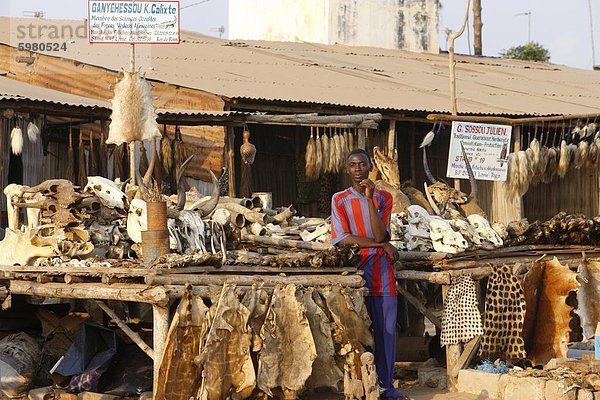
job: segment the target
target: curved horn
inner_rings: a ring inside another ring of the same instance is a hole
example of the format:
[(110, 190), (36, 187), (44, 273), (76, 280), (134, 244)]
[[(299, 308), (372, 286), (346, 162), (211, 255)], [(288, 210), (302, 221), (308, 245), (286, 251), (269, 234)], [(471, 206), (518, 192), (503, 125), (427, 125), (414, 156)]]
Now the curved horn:
[(209, 170), (212, 180), (213, 188), (210, 200), (204, 204), (200, 208), (199, 206), (199, 211), (202, 217), (209, 215), (216, 207), (218, 203), (220, 195), (220, 190), (219, 181), (211, 170)]
[(441, 215), (440, 209), (439, 208), (431, 196), (431, 195), (429, 192), (428, 187), (426, 182), (424, 182), (424, 187), (426, 196), (429, 203), (433, 210), (438, 216)]
[(429, 168), (426, 151), (426, 147), (423, 147), (423, 164), (425, 175), (428, 181), (432, 184), (438, 183), (437, 182), (437, 181), (433, 176)]
[(464, 147), (461, 141), (460, 143), (463, 157), (465, 161), (467, 171), (470, 183), (471, 189), (470, 197), (474, 197), (477, 196), (477, 186), (475, 177), (469, 161)]
[[(156, 162), (157, 158), (157, 149), (156, 138), (152, 139), (152, 154), (150, 163), (148, 169), (145, 174), (143, 178), (144, 179), (139, 182), (143, 182), (144, 183), (146, 187), (150, 185)], [(141, 143), (142, 147), (143, 145), (143, 140)]]
[(177, 192), (178, 196), (177, 209), (179, 210), (183, 210), (186, 200), (186, 195), (185, 188), (182, 181), (185, 170), (191, 161), (195, 157), (192, 155), (186, 159), (177, 169)]

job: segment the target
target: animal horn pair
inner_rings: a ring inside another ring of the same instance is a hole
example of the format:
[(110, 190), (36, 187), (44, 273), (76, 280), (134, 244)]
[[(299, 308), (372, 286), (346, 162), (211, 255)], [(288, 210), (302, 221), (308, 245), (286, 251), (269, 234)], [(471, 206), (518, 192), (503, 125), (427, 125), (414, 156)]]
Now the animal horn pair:
[(467, 156), (464, 146), (463, 146), (462, 142), (460, 142), (462, 154), (465, 161), (467, 171), (471, 188), (471, 192), (469, 196), (472, 197), (476, 197), (477, 195), (477, 186), (475, 177), (470, 163)]

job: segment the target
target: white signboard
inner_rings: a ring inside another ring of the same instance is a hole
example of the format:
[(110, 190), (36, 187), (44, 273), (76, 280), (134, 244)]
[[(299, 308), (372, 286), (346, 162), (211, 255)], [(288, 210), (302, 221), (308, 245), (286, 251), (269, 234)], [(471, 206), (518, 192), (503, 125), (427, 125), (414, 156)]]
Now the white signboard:
[(454, 121), (452, 125), (447, 172), (447, 178), (468, 178), (467, 172), (461, 149), (461, 142), (464, 147), (476, 179), (494, 181), (505, 181), (507, 176), (507, 158), (509, 153), (512, 130), (512, 126), (475, 123)]
[(171, 44), (180, 42), (180, 12), (179, 1), (146, 1), (114, 0), (88, 0), (88, 37), (90, 43), (140, 43)]

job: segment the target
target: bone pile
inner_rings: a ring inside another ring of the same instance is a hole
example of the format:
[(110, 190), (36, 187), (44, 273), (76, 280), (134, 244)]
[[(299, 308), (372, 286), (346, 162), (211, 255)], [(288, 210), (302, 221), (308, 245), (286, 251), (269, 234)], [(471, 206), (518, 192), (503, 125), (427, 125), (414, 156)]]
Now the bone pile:
[[(339, 287), (303, 288), (293, 285), (277, 286), (272, 289), (254, 287), (246, 288), (225, 284), (218, 292), (212, 293), (210, 307), (188, 287), (171, 323), (154, 398), (161, 400), (218, 399), (231, 398), (242, 399), (260, 396), (283, 396), (287, 399), (298, 398), (302, 393), (322, 388), (330, 388), (337, 392), (354, 386), (354, 382), (361, 383), (361, 357), (365, 352), (365, 347), (374, 345), (368, 328), (370, 323), (361, 293)], [(343, 368), (349, 372), (344, 377)]]
[(522, 196), (527, 192), (530, 186), (542, 183), (549, 183), (557, 177), (564, 178), (569, 171), (575, 169), (593, 168), (597, 166), (600, 142), (599, 124), (593, 122), (586, 124), (578, 124), (559, 139), (557, 134), (549, 140), (550, 132), (542, 133), (539, 140), (536, 136), (530, 141), (527, 149), (509, 154), (507, 181), (505, 183), (508, 196)]
[(525, 219), (509, 223), (506, 228), (507, 244), (511, 246), (526, 244), (597, 245), (600, 241), (600, 217), (588, 218), (581, 214), (571, 215), (564, 212), (560, 212), (549, 220), (541, 223), (537, 221), (530, 223)]
[(401, 214), (392, 214), (392, 233), (391, 243), (401, 250), (416, 251), (434, 251), (454, 254), (463, 252), (470, 249), (490, 249), (503, 246), (503, 240), (483, 216), (475, 214), (471, 215), (466, 218), (456, 217), (452, 219), (444, 219), (440, 216), (430, 215), (423, 207), (416, 205), (410, 205), (408, 209), (407, 217), (403, 219)]
[(307, 143), (305, 154), (305, 172), (307, 181), (314, 181), (318, 179), (323, 175), (327, 173), (336, 174), (344, 172), (348, 156), (354, 147), (354, 137), (352, 132), (346, 130), (328, 129), (321, 131), (316, 127), (316, 139), (313, 135), (313, 130), (311, 127), (311, 135)]

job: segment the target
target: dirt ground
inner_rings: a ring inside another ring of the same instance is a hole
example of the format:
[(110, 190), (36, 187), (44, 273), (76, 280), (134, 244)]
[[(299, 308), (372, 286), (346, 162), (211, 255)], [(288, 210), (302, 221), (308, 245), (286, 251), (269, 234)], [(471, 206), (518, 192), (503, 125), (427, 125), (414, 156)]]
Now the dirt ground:
[(484, 400), (488, 399), (488, 397), (473, 395), (474, 394), (458, 393), (449, 393), (444, 390), (434, 389), (423, 387), (414, 387), (403, 392), (408, 395), (409, 395), (416, 400)]

